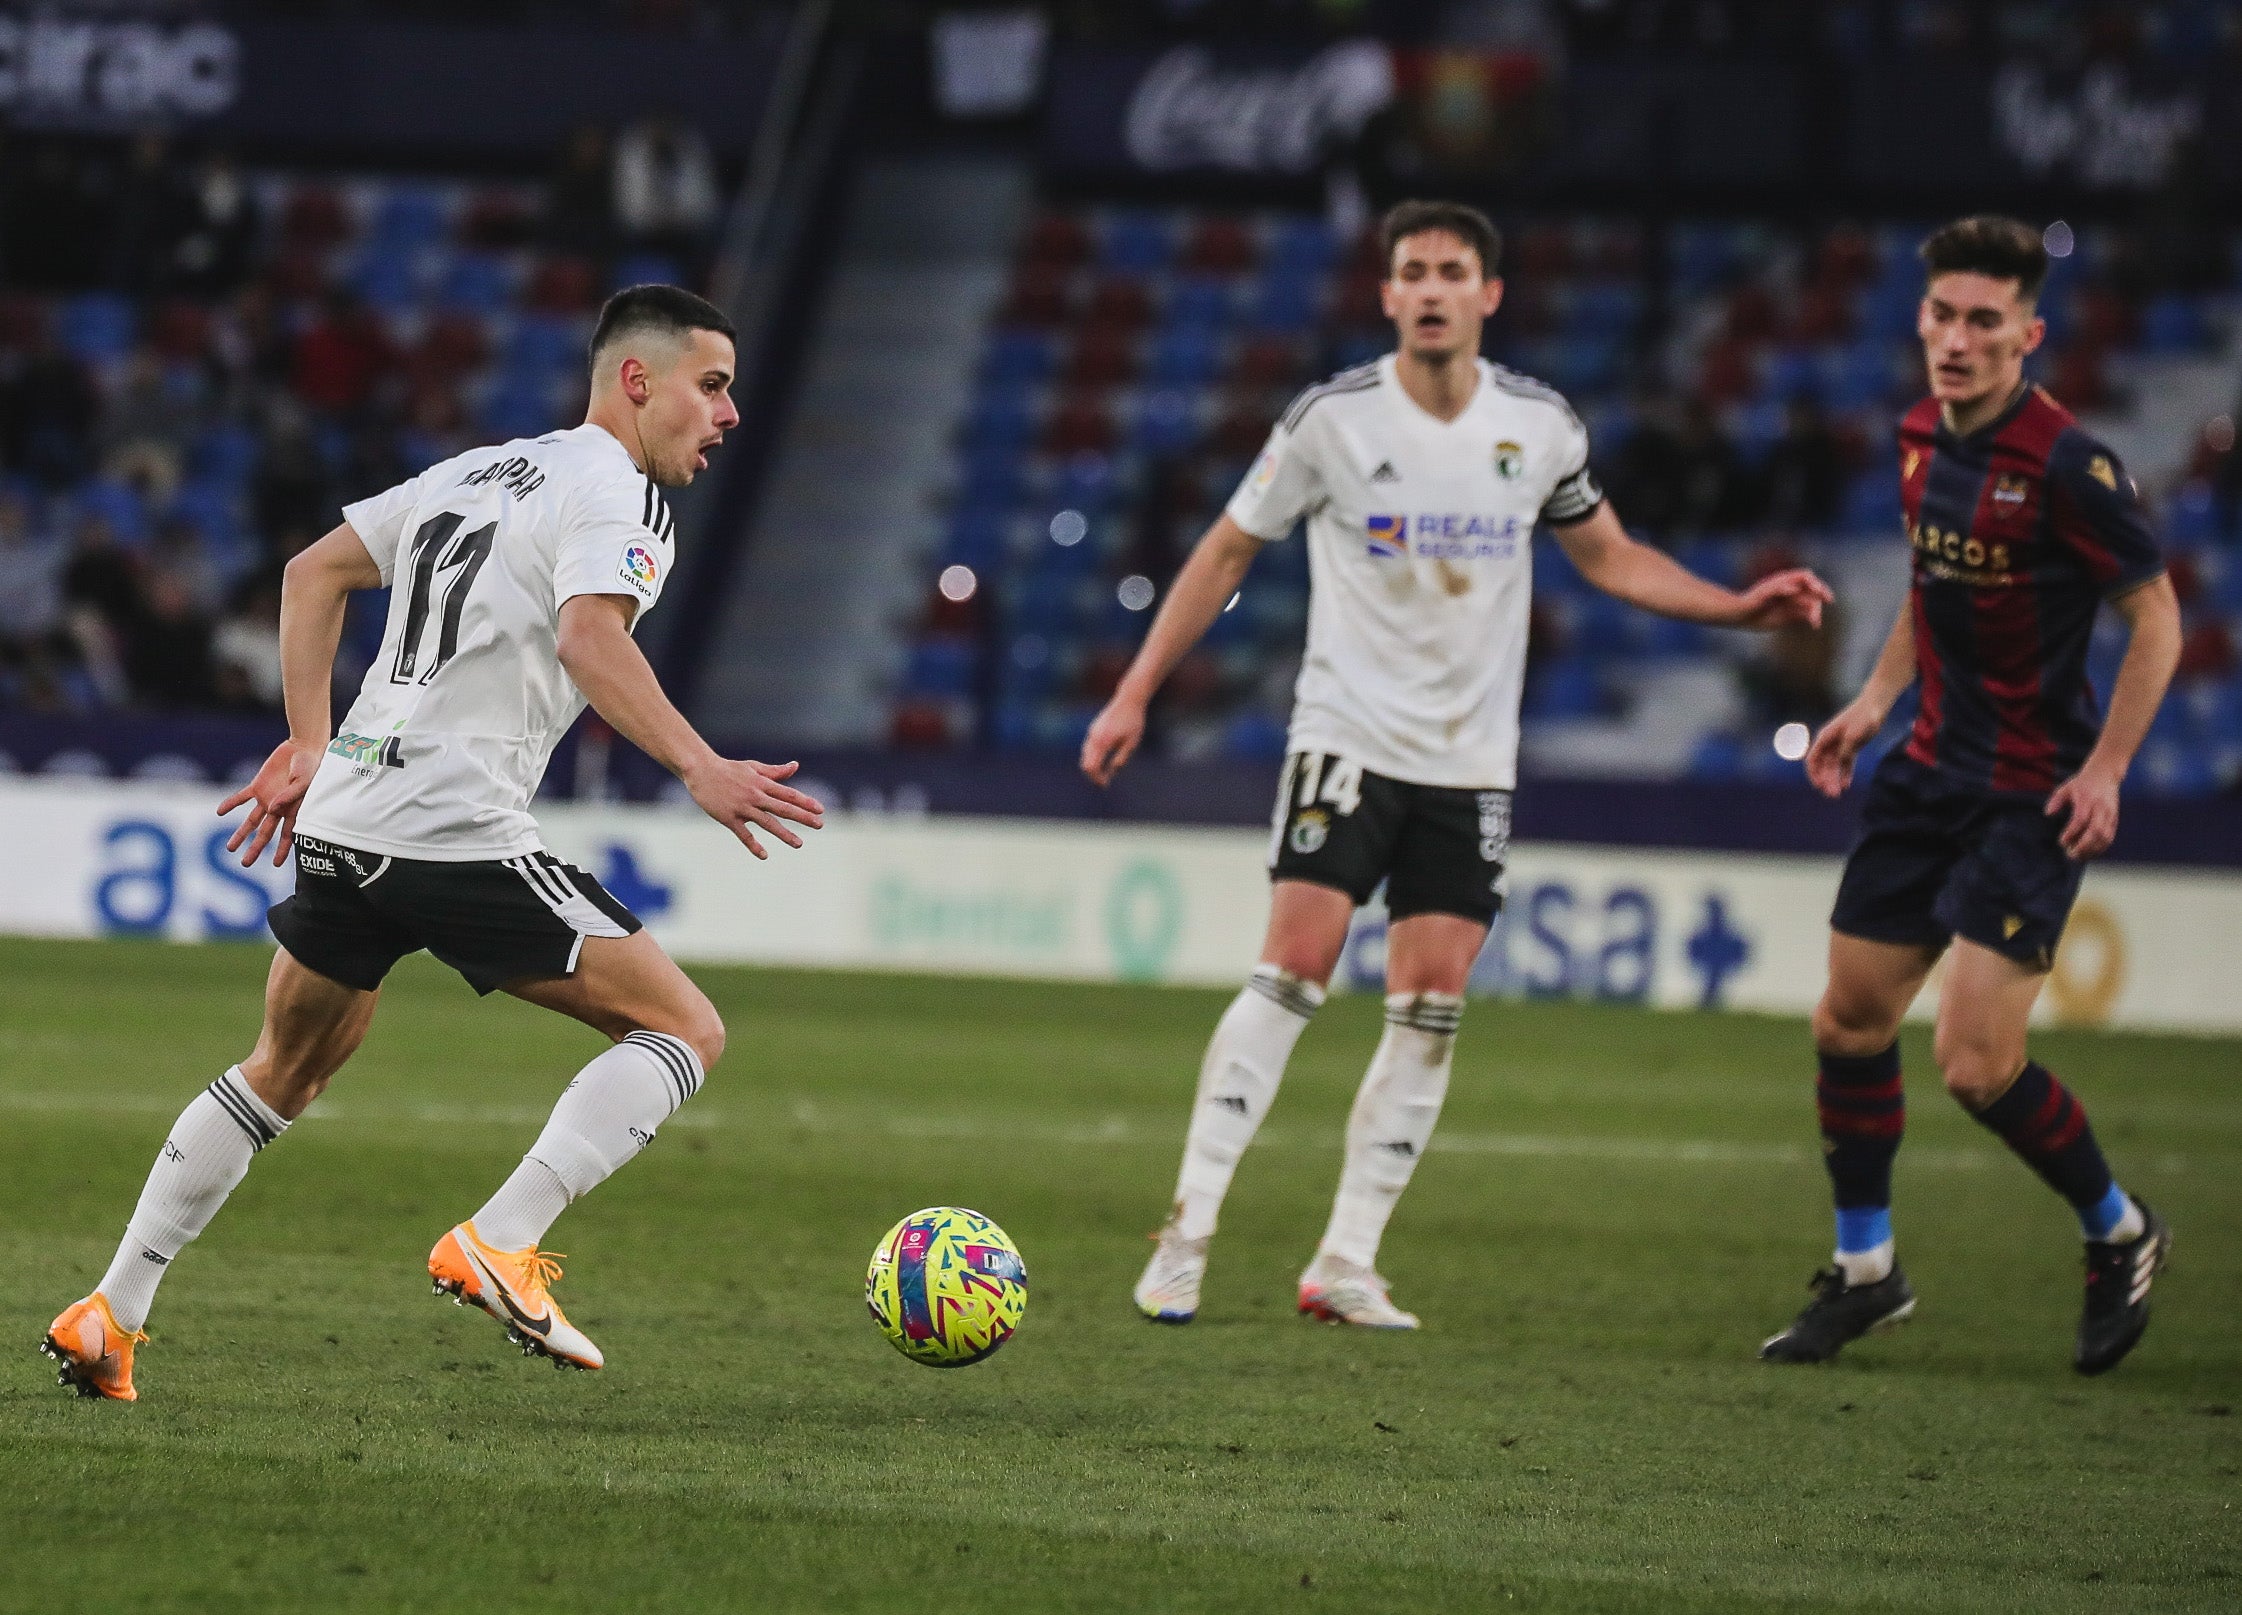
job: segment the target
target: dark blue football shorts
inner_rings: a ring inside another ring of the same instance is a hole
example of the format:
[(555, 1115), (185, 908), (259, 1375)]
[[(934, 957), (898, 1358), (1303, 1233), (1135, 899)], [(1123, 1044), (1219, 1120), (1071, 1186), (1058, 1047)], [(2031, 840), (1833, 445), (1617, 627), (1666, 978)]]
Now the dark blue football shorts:
[(1960, 785), (1899, 750), (1884, 759), (1871, 779), (1859, 838), (1848, 857), (1831, 919), (1833, 930), (1867, 940), (1941, 947), (1958, 935), (2038, 971), (2049, 970), (2086, 867), (2066, 854), (2058, 843), (2065, 819), (2046, 815), (2043, 800), (1995, 795)]

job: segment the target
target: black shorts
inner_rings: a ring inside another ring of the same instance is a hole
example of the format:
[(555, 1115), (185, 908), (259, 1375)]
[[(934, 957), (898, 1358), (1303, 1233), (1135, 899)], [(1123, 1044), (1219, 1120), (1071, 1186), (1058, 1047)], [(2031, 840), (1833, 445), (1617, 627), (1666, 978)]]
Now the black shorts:
[(1897, 750), (1881, 763), (1870, 783), (1860, 837), (1848, 858), (1832, 915), (1833, 930), (1868, 940), (1941, 947), (1957, 934), (2035, 970), (2048, 970), (2083, 878), (2084, 865), (2065, 854), (2058, 842), (2064, 820), (2047, 815), (2040, 800), (1996, 796), (1957, 785)]
[(1447, 913), (1490, 925), (1500, 909), (1511, 822), (1511, 791), (1429, 786), (1382, 777), (1336, 755), (1301, 751), (1287, 758), (1277, 800), (1269, 865), (1273, 880), (1303, 880), (1341, 890), (1361, 906), (1385, 880), (1389, 913), (1395, 920), (1422, 913)]
[(480, 995), (517, 980), (570, 975), (587, 936), (625, 937), (642, 929), (641, 922), (588, 874), (541, 851), (504, 861), (442, 862), (385, 856), (298, 835), (295, 842), (295, 894), (269, 910), (270, 927), (282, 947), (308, 969), (348, 987), (375, 989), (400, 957), (423, 948), (460, 973)]

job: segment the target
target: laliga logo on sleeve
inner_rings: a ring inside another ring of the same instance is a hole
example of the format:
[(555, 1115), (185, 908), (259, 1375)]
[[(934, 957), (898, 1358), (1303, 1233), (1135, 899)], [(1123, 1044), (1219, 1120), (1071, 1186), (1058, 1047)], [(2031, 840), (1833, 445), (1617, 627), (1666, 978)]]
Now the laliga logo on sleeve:
[(1366, 553), (1373, 558), (1403, 558), (1407, 556), (1406, 517), (1401, 515), (1371, 515), (1366, 518)]
[(1277, 468), (1277, 456), (1273, 449), (1265, 448), (1255, 463), (1249, 478), (1249, 488), (1255, 494), (1265, 493), (1273, 482)]
[(658, 563), (654, 554), (646, 545), (634, 544), (626, 549), (621, 559), (619, 570), (621, 578), (639, 593), (650, 597), (658, 576)]

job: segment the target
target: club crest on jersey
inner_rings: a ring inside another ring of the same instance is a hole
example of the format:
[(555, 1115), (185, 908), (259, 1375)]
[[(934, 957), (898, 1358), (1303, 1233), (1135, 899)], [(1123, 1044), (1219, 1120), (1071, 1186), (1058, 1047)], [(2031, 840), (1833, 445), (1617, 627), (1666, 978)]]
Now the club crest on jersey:
[(2013, 474), (2004, 474), (1997, 479), (1991, 495), (1994, 504), (2005, 509), (2014, 509), (2022, 506), (2029, 494), (2029, 483), (2024, 476)]
[(1371, 515), (1366, 518), (1365, 528), (1367, 554), (1375, 558), (1404, 558), (1407, 553), (1406, 527), (1407, 517), (1400, 515)]
[(1493, 465), (1498, 476), (1505, 480), (1516, 480), (1523, 472), (1525, 465), (1525, 452), (1521, 444), (1510, 440), (1497, 441), (1493, 448)]
[(1328, 837), (1330, 820), (1329, 814), (1321, 808), (1304, 808), (1295, 815), (1288, 836), (1288, 841), (1292, 851), (1302, 855), (1311, 855), (1323, 847)]
[(650, 597), (658, 576), (658, 562), (653, 552), (646, 545), (632, 544), (623, 553), (619, 569), (620, 577), (638, 592)]

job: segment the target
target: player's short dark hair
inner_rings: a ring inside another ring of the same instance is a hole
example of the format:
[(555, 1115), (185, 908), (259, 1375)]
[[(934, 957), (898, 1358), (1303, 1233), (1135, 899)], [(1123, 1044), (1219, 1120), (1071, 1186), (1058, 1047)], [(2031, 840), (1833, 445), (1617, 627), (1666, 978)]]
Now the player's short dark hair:
[(2022, 220), (2000, 215), (1975, 215), (1952, 221), (1930, 234), (1917, 250), (1929, 276), (1947, 273), (1976, 273), (2017, 282), (2022, 301), (2035, 302), (2048, 276), (2050, 260), (2041, 232)]
[(1492, 278), (1498, 271), (1501, 247), (1500, 233), (1484, 212), (1466, 204), (1441, 200), (1420, 199), (1403, 201), (1385, 212), (1380, 227), (1385, 276), (1391, 276), (1395, 247), (1406, 237), (1426, 231), (1442, 231), (1454, 235), (1472, 248), (1480, 260), (1483, 277)]
[(588, 349), (587, 362), (596, 364), (598, 354), (616, 339), (645, 332), (685, 336), (696, 330), (716, 331), (737, 343), (736, 330), (727, 316), (712, 303), (680, 287), (663, 284), (639, 284), (616, 292), (604, 305)]

